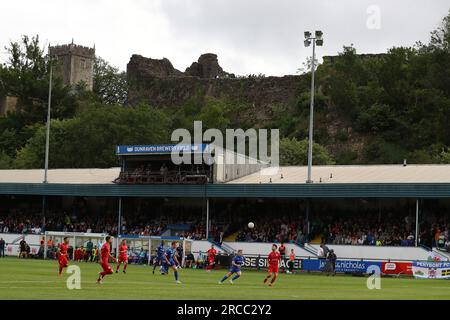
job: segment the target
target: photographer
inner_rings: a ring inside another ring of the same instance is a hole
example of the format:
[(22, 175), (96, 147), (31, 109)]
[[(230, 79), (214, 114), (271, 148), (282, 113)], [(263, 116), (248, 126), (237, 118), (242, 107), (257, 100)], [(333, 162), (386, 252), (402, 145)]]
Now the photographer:
[(327, 267), (328, 275), (327, 273), (328, 277), (330, 274), (334, 276), (336, 273), (336, 263), (337, 257), (333, 249), (331, 249), (328, 254), (327, 259)]

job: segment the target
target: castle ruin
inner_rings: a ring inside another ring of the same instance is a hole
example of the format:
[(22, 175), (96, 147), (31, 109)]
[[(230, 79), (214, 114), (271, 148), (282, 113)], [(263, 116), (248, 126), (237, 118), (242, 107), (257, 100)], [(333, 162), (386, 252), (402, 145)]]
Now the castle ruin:
[(135, 105), (143, 102), (153, 107), (162, 108), (173, 108), (182, 107), (191, 97), (226, 97), (237, 104), (244, 103), (253, 107), (241, 112), (250, 112), (247, 116), (260, 119), (267, 119), (271, 117), (272, 108), (277, 105), (291, 103), (295, 101), (300, 89), (300, 81), (301, 76), (295, 75), (279, 77), (268, 77), (252, 75), (238, 77), (223, 70), (218, 61), (217, 54), (207, 53), (202, 55), (183, 72), (174, 68), (172, 64), (167, 58), (159, 59), (146, 58), (140, 55), (132, 55), (127, 67), (127, 77), (129, 86), (128, 93), (128, 104)]

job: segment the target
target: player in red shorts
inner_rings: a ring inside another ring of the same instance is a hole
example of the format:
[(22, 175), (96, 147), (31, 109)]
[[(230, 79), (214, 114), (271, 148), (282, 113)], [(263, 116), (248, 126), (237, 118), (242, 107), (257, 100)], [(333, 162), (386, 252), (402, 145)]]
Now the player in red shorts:
[(118, 273), (121, 264), (124, 263), (123, 272), (124, 273), (126, 273), (126, 271), (128, 263), (127, 252), (128, 249), (125, 238), (124, 240), (123, 238), (119, 247), (119, 252), (118, 256), (116, 273)]
[(208, 265), (206, 269), (207, 269), (207, 272), (210, 272), (214, 267), (215, 261), (215, 257), (217, 253), (217, 252), (214, 247), (214, 245), (211, 245), (211, 248), (207, 251)]
[(111, 236), (107, 236), (105, 239), (106, 241), (103, 245), (101, 249), (100, 258), (100, 264), (104, 272), (100, 272), (97, 281), (98, 284), (101, 284), (104, 277), (109, 274), (110, 274), (114, 273), (109, 265), (109, 258), (112, 258), (114, 262), (115, 261), (117, 260), (115, 258), (111, 256), (111, 246), (113, 238)]
[(269, 282), (269, 286), (272, 286), (276, 279), (278, 275), (279, 269), (279, 264), (281, 260), (281, 256), (279, 252), (277, 250), (277, 245), (273, 243), (272, 247), (272, 251), (268, 256), (268, 267), (269, 265), (268, 273), (267, 277), (264, 279), (264, 283), (268, 283), (267, 282), (272, 276), (272, 279), (270, 283)]
[(60, 244), (58, 249), (57, 256), (58, 254), (59, 272), (59, 277), (60, 275), (61, 277), (63, 268), (69, 267), (68, 266), (68, 246), (69, 242), (67, 237), (66, 236), (63, 240), (63, 243)]

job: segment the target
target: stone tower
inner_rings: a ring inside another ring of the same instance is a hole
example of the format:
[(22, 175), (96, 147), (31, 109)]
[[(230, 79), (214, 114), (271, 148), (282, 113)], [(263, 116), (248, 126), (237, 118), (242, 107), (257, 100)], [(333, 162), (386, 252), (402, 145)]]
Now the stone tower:
[(51, 56), (57, 56), (57, 66), (55, 69), (55, 76), (60, 77), (65, 85), (72, 86), (76, 85), (81, 82), (86, 83), (86, 89), (92, 91), (93, 87), (93, 76), (95, 57), (95, 48), (90, 48), (73, 44), (73, 41), (72, 44), (55, 46), (49, 48), (49, 52)]

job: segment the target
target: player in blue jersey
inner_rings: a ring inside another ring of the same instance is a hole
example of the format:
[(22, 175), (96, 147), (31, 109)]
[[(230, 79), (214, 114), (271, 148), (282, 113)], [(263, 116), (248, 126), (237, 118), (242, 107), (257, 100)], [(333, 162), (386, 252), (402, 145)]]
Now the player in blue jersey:
[(176, 282), (177, 283), (181, 283), (178, 279), (178, 272), (177, 265), (179, 265), (178, 259), (177, 259), (176, 255), (177, 249), (176, 251), (177, 246), (177, 242), (176, 241), (172, 242), (171, 247), (166, 250), (164, 256), (163, 255), (164, 261), (163, 265), (164, 269), (168, 271), (169, 267), (173, 269)]
[(228, 272), (219, 282), (219, 284), (221, 284), (233, 274), (236, 274), (230, 281), (231, 284), (241, 276), (241, 268), (244, 263), (245, 259), (243, 255), (243, 250), (239, 249), (236, 256), (234, 257), (232, 261), (232, 265)]
[[(157, 247), (156, 252), (156, 256), (153, 268), (153, 275), (155, 272), (155, 270), (157, 266), (161, 266), (161, 271), (164, 271), (162, 268), (162, 265), (164, 261), (163, 255), (164, 257), (165, 250), (163, 241), (161, 241), (161, 244)], [(164, 274), (166, 272), (162, 273)]]

